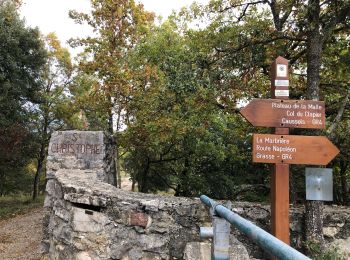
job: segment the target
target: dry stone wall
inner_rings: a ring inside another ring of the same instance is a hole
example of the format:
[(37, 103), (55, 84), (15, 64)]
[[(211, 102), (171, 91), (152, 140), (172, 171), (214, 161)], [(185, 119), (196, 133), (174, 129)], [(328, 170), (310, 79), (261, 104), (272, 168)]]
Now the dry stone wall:
[[(208, 241), (200, 243), (199, 232), (199, 226), (211, 226), (208, 209), (197, 199), (183, 198), (137, 193), (120, 190), (108, 183), (114, 183), (111, 158), (113, 154), (112, 145), (109, 140), (102, 132), (86, 132), (68, 131), (54, 134), (50, 143), (47, 167), (48, 176), (46, 189), (43, 248), (46, 256), (50, 259), (130, 259), (134, 260), (143, 259), (209, 259), (210, 245)], [(350, 229), (350, 210), (346, 208), (326, 207), (324, 232), (328, 243), (336, 242), (345, 247), (349, 245)], [(236, 230), (232, 227), (231, 248), (231, 259), (241, 259), (266, 258), (267, 256)], [(270, 212), (268, 206), (241, 202), (233, 204), (233, 210), (268, 231), (270, 223)], [(293, 246), (301, 247), (303, 228), (303, 209), (292, 209), (290, 226)], [(73, 142), (74, 135), (80, 138)], [(70, 145), (78, 149), (73, 151)], [(80, 146), (85, 143), (85, 150)], [(91, 135), (95, 137), (85, 137)]]
[(184, 249), (188, 241), (198, 241), (198, 224), (209, 221), (206, 211), (198, 201), (183, 198), (161, 197), (138, 193), (132, 193), (120, 190), (106, 183), (93, 181), (80, 173), (80, 171), (60, 170), (57, 174), (57, 178), (49, 181), (47, 185), (47, 194), (51, 199), (44, 205), (51, 209), (45, 233), (49, 234), (48, 239), (48, 251), (51, 259), (84, 259), (78, 257), (83, 255), (92, 259), (155, 259), (182, 258)]

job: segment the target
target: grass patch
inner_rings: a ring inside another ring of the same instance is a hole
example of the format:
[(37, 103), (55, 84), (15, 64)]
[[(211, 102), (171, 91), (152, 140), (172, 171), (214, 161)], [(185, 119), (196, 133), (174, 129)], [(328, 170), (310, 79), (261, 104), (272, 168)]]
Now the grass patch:
[(0, 197), (0, 220), (11, 218), (17, 215), (26, 213), (34, 208), (43, 207), (44, 195), (39, 196), (37, 200), (33, 201), (32, 200), (31, 195), (12, 195), (10, 196)]

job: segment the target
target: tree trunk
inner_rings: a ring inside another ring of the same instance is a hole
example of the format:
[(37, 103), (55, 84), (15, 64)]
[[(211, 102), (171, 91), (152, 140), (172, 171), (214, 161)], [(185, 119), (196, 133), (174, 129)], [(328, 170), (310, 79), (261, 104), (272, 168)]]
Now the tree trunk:
[(4, 190), (5, 176), (3, 172), (4, 171), (0, 171), (0, 196), (3, 196), (4, 194)]
[[(187, 180), (188, 171), (190, 164), (189, 166), (189, 161), (187, 157), (186, 156), (184, 163), (184, 167), (182, 171), (180, 172), (179, 177), (178, 184), (177, 184), (174, 196), (190, 196), (192, 195), (188, 194), (188, 184), (186, 178)], [(182, 184), (186, 183), (185, 184), (185, 185)], [(187, 189), (186, 187), (187, 184)]]
[(328, 135), (331, 141), (335, 140), (336, 134), (336, 130), (339, 123), (340, 122), (346, 108), (348, 104), (350, 97), (350, 86), (347, 91), (347, 93), (338, 111), (337, 116), (336, 116), (328, 130)]
[[(121, 172), (120, 161), (119, 144), (118, 140), (116, 140), (116, 167), (117, 183), (117, 187), (120, 188), (121, 188)], [(122, 110), (120, 106), (117, 112), (117, 119), (116, 126), (117, 138), (119, 135), (121, 120), (121, 114)]]
[(318, 244), (320, 250), (323, 251), (325, 247), (324, 244), (325, 243), (323, 235), (323, 201), (306, 201), (305, 210), (305, 220), (306, 234), (307, 251), (310, 256), (315, 256), (320, 253), (309, 249)]
[(116, 146), (116, 169), (117, 173), (116, 171), (117, 177), (117, 187), (120, 188), (121, 188), (121, 171), (120, 173), (121, 169), (120, 164), (119, 152), (118, 143)]
[(37, 160), (37, 167), (34, 179), (33, 188), (33, 192), (32, 199), (35, 200), (36, 200), (39, 194), (39, 186), (42, 169), (43, 165), (46, 155), (46, 148), (45, 141), (43, 138), (42, 142), (38, 159)]
[(33, 192), (32, 199), (35, 200), (36, 200), (39, 194), (39, 184), (43, 161), (39, 158), (38, 160), (38, 164), (34, 179), (33, 188)]
[[(108, 94), (107, 93), (108, 99), (110, 102), (110, 106), (108, 112), (108, 126), (107, 130), (110, 137), (113, 145), (117, 145), (116, 143), (116, 139), (114, 135), (114, 125), (113, 112), (114, 104), (113, 104), (111, 96)], [(113, 175), (114, 180), (113, 181), (113, 186), (114, 184), (117, 188), (117, 185), (118, 180), (116, 164), (119, 159), (117, 156), (117, 160), (114, 155), (111, 159), (113, 162), (114, 171), (113, 172), (114, 177)], [(118, 148), (115, 149), (118, 150)]]
[(134, 179), (135, 178), (132, 178), (132, 182), (131, 191), (135, 192), (135, 188), (136, 182)]
[(320, 23), (319, 19), (320, 13), (320, 5), (319, 0), (310, 0), (309, 2), (308, 17), (310, 28), (307, 35), (307, 95), (309, 99), (315, 100), (319, 100), (319, 91), (320, 75), (321, 59), (323, 43), (323, 39), (320, 33)]
[(38, 197), (39, 193), (39, 188), (40, 178), (44, 161), (46, 157), (46, 149), (48, 145), (50, 134), (47, 133), (49, 125), (49, 115), (48, 111), (45, 111), (41, 139), (40, 149), (37, 160), (37, 166), (36, 173), (34, 178), (32, 199), (34, 200)]
[(347, 171), (348, 165), (345, 161), (341, 162), (340, 173), (341, 188), (342, 192), (341, 191), (342, 196), (342, 200), (344, 205), (349, 205), (349, 186), (347, 178)]
[[(319, 91), (320, 75), (321, 59), (323, 43), (323, 39), (320, 33), (320, 23), (319, 19), (320, 15), (320, 0), (310, 0), (308, 6), (308, 21), (310, 27), (307, 36), (307, 98), (313, 100), (319, 100)], [(323, 201), (306, 201), (305, 206), (305, 214), (306, 242), (312, 244), (317, 244), (322, 252), (324, 249), (323, 224)], [(315, 252), (308, 251), (310, 255), (314, 254)], [(314, 134), (318, 135), (319, 134), (316, 130)]]
[(148, 181), (147, 179), (150, 166), (150, 162), (149, 158), (147, 158), (147, 162), (145, 166), (143, 173), (142, 171), (142, 176), (140, 176), (140, 181), (138, 181), (139, 187), (139, 191), (145, 193), (149, 192), (148, 191)]
[(294, 174), (290, 174), (289, 178), (290, 180), (290, 203), (295, 207), (297, 204), (297, 192), (296, 188), (297, 186)]

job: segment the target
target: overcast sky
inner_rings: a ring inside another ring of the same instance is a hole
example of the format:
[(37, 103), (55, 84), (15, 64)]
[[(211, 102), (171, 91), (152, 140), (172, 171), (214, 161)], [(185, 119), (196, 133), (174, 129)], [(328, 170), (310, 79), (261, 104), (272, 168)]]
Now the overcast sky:
[[(25, 18), (27, 25), (34, 27), (38, 26), (42, 33), (47, 34), (50, 32), (55, 32), (65, 47), (68, 47), (66, 41), (71, 38), (88, 35), (90, 32), (89, 27), (76, 24), (68, 16), (68, 10), (76, 10), (82, 12), (88, 12), (90, 7), (90, 0), (25, 0), (21, 9), (21, 15)], [(154, 12), (158, 15), (160, 15), (164, 18), (170, 14), (172, 10), (179, 10), (181, 7), (190, 5), (193, 0), (141, 0), (146, 10)], [(210, 0), (197, 0), (197, 2), (204, 3), (208, 2)]]

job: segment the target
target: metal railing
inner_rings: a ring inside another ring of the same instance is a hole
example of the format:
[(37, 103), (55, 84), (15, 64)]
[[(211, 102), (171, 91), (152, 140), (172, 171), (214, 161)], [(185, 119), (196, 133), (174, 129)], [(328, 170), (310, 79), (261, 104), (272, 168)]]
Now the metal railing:
[(203, 203), (211, 208), (211, 212), (213, 219), (213, 228), (201, 228), (201, 237), (212, 238), (212, 259), (218, 260), (216, 259), (224, 260), (229, 259), (229, 243), (230, 223), (256, 243), (270, 255), (282, 260), (302, 260), (311, 259), (301, 253), (262, 229), (223, 206), (203, 194), (200, 199)]

